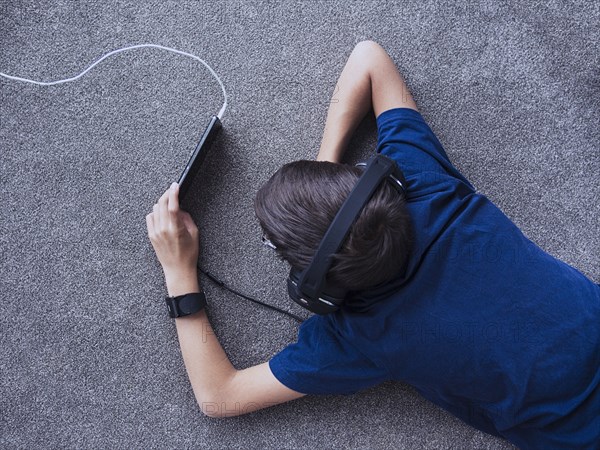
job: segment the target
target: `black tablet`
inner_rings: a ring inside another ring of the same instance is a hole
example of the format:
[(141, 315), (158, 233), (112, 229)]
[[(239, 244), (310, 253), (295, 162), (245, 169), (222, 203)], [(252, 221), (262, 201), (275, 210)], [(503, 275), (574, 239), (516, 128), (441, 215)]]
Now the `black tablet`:
[(215, 138), (219, 131), (222, 127), (221, 122), (217, 116), (212, 116), (209, 123), (188, 162), (178, 181), (179, 187), (179, 196), (180, 200), (184, 198), (189, 189), (203, 162), (209, 149), (212, 145)]

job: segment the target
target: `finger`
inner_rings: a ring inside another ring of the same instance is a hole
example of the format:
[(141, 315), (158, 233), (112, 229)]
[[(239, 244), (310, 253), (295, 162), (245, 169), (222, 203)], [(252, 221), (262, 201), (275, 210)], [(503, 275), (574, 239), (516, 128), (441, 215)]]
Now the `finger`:
[(168, 215), (168, 204), (167, 206), (169, 190), (167, 190), (160, 198), (158, 202), (161, 230), (167, 229), (169, 225), (170, 219)]
[(199, 238), (199, 230), (197, 226), (194, 221), (189, 214), (185, 213), (186, 214), (181, 216), (183, 220), (183, 224), (186, 230), (196, 242)]
[(150, 239), (152, 240), (154, 236), (154, 228), (153, 213), (149, 213), (145, 218), (146, 220), (147, 228), (147, 232)]
[(183, 222), (188, 232), (193, 235), (198, 233), (198, 229), (190, 214), (184, 211), (180, 211), (180, 216), (183, 220)]
[(153, 208), (153, 214), (152, 212), (154, 228), (155, 233), (158, 233), (160, 230), (160, 224), (159, 205), (154, 203)]
[(170, 216), (173, 223), (177, 223), (177, 215), (179, 211), (179, 199), (178, 201), (179, 188), (178, 184), (174, 182), (170, 186), (168, 198), (168, 211)]

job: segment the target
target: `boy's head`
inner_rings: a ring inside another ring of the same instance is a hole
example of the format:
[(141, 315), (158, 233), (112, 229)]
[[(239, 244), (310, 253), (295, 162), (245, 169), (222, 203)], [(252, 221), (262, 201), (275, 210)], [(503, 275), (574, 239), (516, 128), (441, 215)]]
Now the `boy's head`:
[[(255, 199), (255, 212), (266, 237), (276, 246), (278, 255), (301, 271), (308, 266), (321, 240), (338, 211), (364, 171), (360, 168), (331, 162), (302, 160), (283, 165), (259, 190)], [(332, 257), (333, 262), (327, 276), (328, 282), (353, 291), (364, 290), (390, 280), (402, 274), (405, 269), (412, 240), (412, 226), (404, 197), (389, 182), (383, 182), (363, 209), (339, 252)]]

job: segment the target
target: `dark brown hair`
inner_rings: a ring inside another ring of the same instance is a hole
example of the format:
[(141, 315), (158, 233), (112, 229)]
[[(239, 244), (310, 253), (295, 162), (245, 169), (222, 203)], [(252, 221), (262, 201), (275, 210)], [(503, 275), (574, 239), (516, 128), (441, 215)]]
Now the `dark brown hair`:
[[(301, 271), (308, 266), (321, 240), (339, 209), (355, 185), (363, 170), (353, 166), (323, 161), (312, 161), (303, 160), (285, 164), (257, 192), (254, 204), (256, 215), (266, 236), (277, 248), (277, 255)], [(363, 290), (390, 280), (404, 272), (412, 242), (412, 225), (404, 197), (388, 182), (383, 182), (361, 212), (339, 252), (333, 256), (333, 263), (326, 278), (329, 282), (353, 291)]]

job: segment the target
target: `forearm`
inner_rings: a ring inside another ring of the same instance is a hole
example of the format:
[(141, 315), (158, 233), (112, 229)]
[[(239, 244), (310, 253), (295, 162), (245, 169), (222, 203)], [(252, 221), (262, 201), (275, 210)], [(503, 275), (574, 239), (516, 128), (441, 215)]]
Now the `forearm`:
[(371, 80), (368, 65), (364, 63), (366, 59), (365, 48), (359, 44), (355, 48), (349, 58), (339, 78), (329, 107), (321, 145), (317, 157), (317, 161), (326, 161), (339, 162), (357, 126), (371, 108)]
[(226, 390), (226, 386), (232, 379), (236, 372), (215, 335), (204, 310), (196, 314), (176, 319), (176, 325), (180, 346), (188, 376), (197, 401), (204, 412), (208, 406), (224, 401), (220, 397)]
[[(195, 314), (175, 319), (180, 348), (191, 385), (198, 403), (204, 412), (207, 406), (220, 401), (219, 396), (226, 390), (225, 388), (236, 372), (215, 335), (208, 319), (205, 310)], [(170, 295), (174, 296), (194, 292), (199, 292), (199, 288), (196, 273), (167, 278), (167, 287)]]

